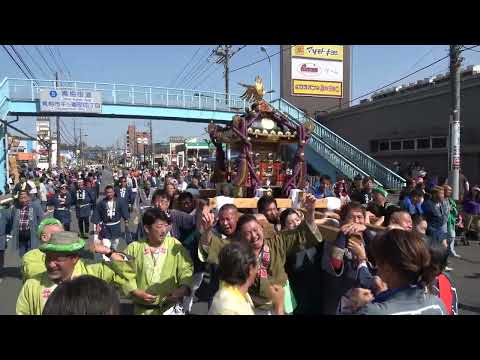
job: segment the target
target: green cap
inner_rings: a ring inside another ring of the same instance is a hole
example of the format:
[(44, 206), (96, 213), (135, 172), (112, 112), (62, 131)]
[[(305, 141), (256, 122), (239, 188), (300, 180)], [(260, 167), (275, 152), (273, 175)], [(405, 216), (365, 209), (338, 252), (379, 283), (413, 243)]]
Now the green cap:
[(53, 234), (48, 242), (41, 245), (39, 249), (43, 252), (49, 252), (72, 253), (77, 253), (85, 247), (85, 241), (78, 237), (77, 233), (66, 231), (58, 232)]
[(40, 223), (37, 228), (37, 234), (38, 238), (40, 238), (43, 232), (45, 226), (50, 225), (57, 225), (62, 226), (62, 224), (58, 219), (54, 218), (44, 218)]
[(381, 194), (385, 197), (386, 197), (388, 196), (388, 192), (382, 187), (380, 186), (375, 187), (372, 191), (372, 192), (376, 192)]

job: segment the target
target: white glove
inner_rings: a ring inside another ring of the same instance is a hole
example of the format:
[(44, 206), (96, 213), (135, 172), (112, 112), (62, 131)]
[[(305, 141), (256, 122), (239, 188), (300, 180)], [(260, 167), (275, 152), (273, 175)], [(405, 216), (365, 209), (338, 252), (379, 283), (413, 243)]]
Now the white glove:
[(327, 210), (333, 211), (341, 208), (341, 201), (339, 198), (335, 197), (327, 197)]

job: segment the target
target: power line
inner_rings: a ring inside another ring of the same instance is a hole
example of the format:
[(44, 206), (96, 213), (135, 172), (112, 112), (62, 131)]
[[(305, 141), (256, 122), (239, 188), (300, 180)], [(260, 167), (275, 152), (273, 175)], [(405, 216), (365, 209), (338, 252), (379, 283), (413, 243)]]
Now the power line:
[(204, 56), (202, 55), (200, 55), (198, 59), (197, 59), (190, 65), (188, 69), (180, 78), (175, 84), (176, 87), (180, 87), (180, 84), (183, 84), (187, 79), (191, 77), (191, 76), (197, 69), (201, 63)]
[[(192, 79), (192, 81), (198, 80), (200, 78), (202, 79), (198, 81), (197, 81), (195, 85), (191, 88), (195, 88), (203, 82), (207, 80), (211, 75), (217, 71), (221, 69), (222, 68), (214, 68), (208, 74), (208, 72), (212, 67), (215, 63), (211, 63), (204, 71), (196, 76), (196, 79)], [(234, 55), (246, 47), (248, 45), (243, 45), (236, 50), (232, 52), (229, 54), (229, 58), (233, 57), (233, 55)], [(216, 63), (218, 64), (223, 62), (221, 58), (219, 59), (218, 59)], [(219, 45), (212, 53), (216, 52), (220, 47)], [(205, 77), (201, 78), (202, 75)], [(211, 58), (211, 56), (208, 57)]]
[(59, 128), (62, 140), (62, 143), (66, 143), (67, 145), (72, 146), (74, 142), (68, 135), (67, 137), (67, 133), (62, 122), (59, 122), (60, 126)]
[(246, 47), (248, 46), (246, 45), (242, 45), (244, 46), (239, 47), (237, 50), (232, 52), (230, 56), (233, 56), (234, 55)]
[[(413, 72), (402, 77), (395, 81), (393, 81), (379, 88), (375, 89), (355, 98), (345, 102), (341, 102), (340, 104), (322, 111), (329, 111), (335, 109), (336, 109), (340, 106), (352, 103), (354, 101), (355, 101), (384, 89), (401, 81), (434, 65), (450, 57), (450, 55), (447, 55)], [(480, 46), (480, 45), (476, 45), (469, 48), (464, 48), (464, 49), (460, 51), (460, 53), (467, 50)]]
[[(266, 57), (264, 58), (263, 58), (251, 63), (240, 67), (229, 71), (229, 73), (235, 72), (262, 62), (269, 59)], [(289, 47), (288, 46), (269, 56), (271, 58), (289, 49)], [(292, 45), (291, 44), (290, 49), (294, 47), (296, 45)]]
[(35, 45), (35, 48), (38, 53), (46, 65), (49, 70), (50, 70), (52, 76), (53, 74), (54, 76), (55, 71), (50, 65), (41, 51), (38, 45)]
[(61, 126), (63, 127), (64, 131), (70, 138), (70, 139), (74, 139), (74, 135), (73, 137), (69, 129), (65, 124), (62, 119), (61, 121), (60, 119)]
[[(191, 80), (193, 76), (209, 63), (208, 60), (211, 56), (211, 50), (208, 48), (206, 48), (206, 51), (201, 55), (196, 63), (191, 67), (189, 71), (186, 72), (179, 82), (179, 84), (181, 84), (185, 84)], [(205, 58), (210, 51), (210, 55), (209, 55), (206, 60)], [(204, 62), (201, 61), (203, 60)], [(181, 86), (184, 87), (183, 85)]]
[(2, 45), (3, 48), (14, 62), (21, 71), (25, 76), (28, 80), (29, 77), (15, 59), (10, 53), (6, 47), (5, 45)]
[(51, 58), (52, 58), (55, 65), (56, 70), (60, 70), (59, 71), (63, 76), (64, 74), (63, 69), (59, 66), (56, 58), (52, 50), (49, 45), (44, 45), (44, 46), (47, 50), (47, 54), (48, 52)]
[(193, 55), (186, 64), (181, 71), (174, 80), (170, 82), (169, 87), (171, 87), (175, 85), (177, 81), (187, 68), (189, 64), (193, 61), (196, 55), (197, 55), (201, 48), (201, 46), (199, 46)]
[(435, 48), (435, 46), (434, 46), (426, 53), (410, 67), (406, 73), (408, 73), (418, 65), (420, 64), (422, 60), (432, 52)]
[[(221, 67), (215, 67), (217, 68), (213, 68), (211, 72), (207, 74), (192, 87), (193, 89), (197, 88), (200, 84), (204, 82), (214, 74), (214, 73), (219, 71), (220, 69), (221, 71)], [(212, 65), (214, 65), (213, 63)]]
[[(206, 74), (205, 75), (202, 79), (197, 82), (193, 88), (197, 88), (200, 84), (204, 82), (209, 78), (216, 72), (217, 72), (222, 69), (219, 67), (215, 68), (213, 68), (211, 72), (210, 70), (210, 73)], [(236, 54), (237, 53), (241, 50), (247, 46), (248, 45), (244, 45), (232, 53), (232, 55)], [(208, 72), (208, 68), (207, 71), (205, 72)]]
[[(386, 88), (399, 82), (411, 76), (432, 66), (444, 60), (450, 56), (448, 55), (437, 60), (432, 63), (417, 70), (400, 78), (400, 79), (393, 81), (381, 87), (374, 90), (368, 92), (348, 101), (339, 103), (341, 107), (341, 105), (349, 104), (357, 100)], [(329, 108), (323, 111), (328, 111), (334, 109), (338, 109), (339, 105), (336, 105), (336, 106)]]
[(187, 88), (191, 87), (191, 84), (198, 79), (198, 77), (203, 75), (210, 67), (211, 63), (208, 61), (203, 62), (200, 67), (186, 80), (185, 81), (182, 86), (183, 88)]
[(190, 84), (190, 82), (197, 78), (199, 75), (203, 73), (210, 63), (208, 59), (209, 58), (203, 60), (205, 61), (203, 62), (200, 61), (197, 65), (183, 81), (182, 83), (182, 87), (185, 88)]
[(62, 129), (60, 129), (60, 133), (61, 133), (62, 140), (61, 144), (66, 144), (64, 145), (72, 146), (74, 145), (72, 140), (68, 138), (65, 134)]
[(72, 79), (71, 73), (70, 70), (66, 64), (60, 50), (58, 46), (54, 46), (54, 47), (57, 52), (58, 56), (67, 72), (70, 80)]
[(475, 50), (471, 48), (466, 48), (463, 50), (467, 50), (480, 53), (480, 50)]
[(215, 65), (214, 63), (210, 63), (210, 64), (201, 75), (200, 73), (195, 80), (195, 84), (193, 86), (193, 82), (194, 82), (193, 80), (191, 86), (194, 90), (195, 89), (207, 78), (216, 70), (218, 70), (218, 68), (211, 68)]
[(41, 72), (45, 77), (46, 78), (48, 78), (48, 76), (44, 70), (36, 60), (30, 53), (27, 48), (23, 45), (22, 46), (22, 47), (24, 51), (30, 58), (34, 64)]
[(197, 72), (185, 85), (185, 87), (191, 86), (194, 82), (196, 82), (199, 78), (207, 73), (211, 68), (214, 64), (215, 63), (209, 62), (207, 59), (207, 64), (203, 67), (201, 71)]
[(23, 58), (17, 51), (14, 45), (10, 45), (10, 47), (16, 55), (17, 57), (24, 66), (28, 73), (31, 77), (31, 79), (36, 79), (36, 77), (33, 73), (29, 67), (23, 59)]

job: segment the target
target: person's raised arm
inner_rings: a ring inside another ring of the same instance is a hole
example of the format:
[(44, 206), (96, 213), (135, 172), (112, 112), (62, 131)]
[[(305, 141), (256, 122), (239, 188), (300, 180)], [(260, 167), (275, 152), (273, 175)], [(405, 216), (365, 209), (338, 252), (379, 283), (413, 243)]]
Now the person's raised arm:
[(199, 224), (197, 224), (200, 235), (201, 233), (200, 243), (203, 247), (207, 247), (210, 245), (212, 237), (212, 231), (215, 221), (214, 215), (211, 211), (210, 206), (203, 206), (201, 220)]
[(305, 193), (305, 198), (304, 205), (307, 211), (306, 213), (305, 220), (309, 225), (316, 226), (315, 223), (315, 207), (316, 197), (311, 194), (307, 193), (306, 195)]
[(286, 255), (287, 255), (300, 243), (306, 248), (315, 246), (323, 240), (320, 232), (315, 222), (315, 206), (316, 198), (310, 194), (306, 194), (305, 201), (306, 214), (305, 215), (305, 221), (300, 224), (295, 230), (283, 231), (278, 237), (279, 244), (283, 247)]

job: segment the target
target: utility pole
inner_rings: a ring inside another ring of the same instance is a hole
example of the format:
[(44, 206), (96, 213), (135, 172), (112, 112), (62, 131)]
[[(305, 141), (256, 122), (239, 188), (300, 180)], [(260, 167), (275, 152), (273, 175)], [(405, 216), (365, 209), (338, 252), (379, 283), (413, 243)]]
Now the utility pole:
[(461, 45), (450, 45), (450, 74), (451, 100), (452, 112), (450, 116), (449, 133), (449, 178), (452, 185), (453, 194), (452, 195), (454, 200), (459, 200), (459, 176), (461, 159), (460, 146), (460, 97), (461, 75), (461, 64), (463, 59), (460, 57), (461, 51)]
[(80, 166), (84, 167), (83, 166), (83, 153), (82, 136), (82, 128), (80, 128), (79, 131), (79, 139), (80, 155)]
[(135, 124), (134, 126), (134, 154), (133, 158), (134, 160), (135, 166), (137, 165), (138, 147), (137, 133), (136, 126)]
[(225, 56), (224, 67), (225, 87), (226, 100), (226, 104), (228, 104), (229, 96), (229, 51), (231, 47), (231, 46), (226, 45), (224, 49)]
[(49, 126), (48, 127), (48, 140), (49, 144), (48, 149), (48, 161), (49, 169), (52, 170), (52, 151), (53, 143), (52, 124), (51, 119), (52, 118), (48, 117)]
[(218, 57), (216, 63), (219, 64), (223, 63), (224, 67), (225, 87), (225, 101), (228, 106), (229, 103), (229, 62), (232, 57), (239, 51), (247, 45), (245, 45), (232, 52), (231, 53), (232, 45), (220, 45), (214, 50), (213, 54)]
[(154, 148), (153, 133), (152, 120), (150, 120), (150, 134), (151, 152), (151, 162), (152, 170), (154, 167), (154, 157), (155, 153)]
[(74, 148), (75, 154), (77, 149), (77, 145), (76, 128), (76, 120), (74, 117), (73, 123), (74, 127), (73, 131), (74, 139)]
[[(60, 145), (61, 141), (60, 136), (60, 118), (58, 115), (56, 118), (56, 128), (57, 148), (57, 158), (56, 156), (57, 162), (57, 166), (59, 169), (60, 165)], [(58, 78), (58, 72), (55, 73), (56, 81), (56, 87), (58, 90), (59, 85)]]

